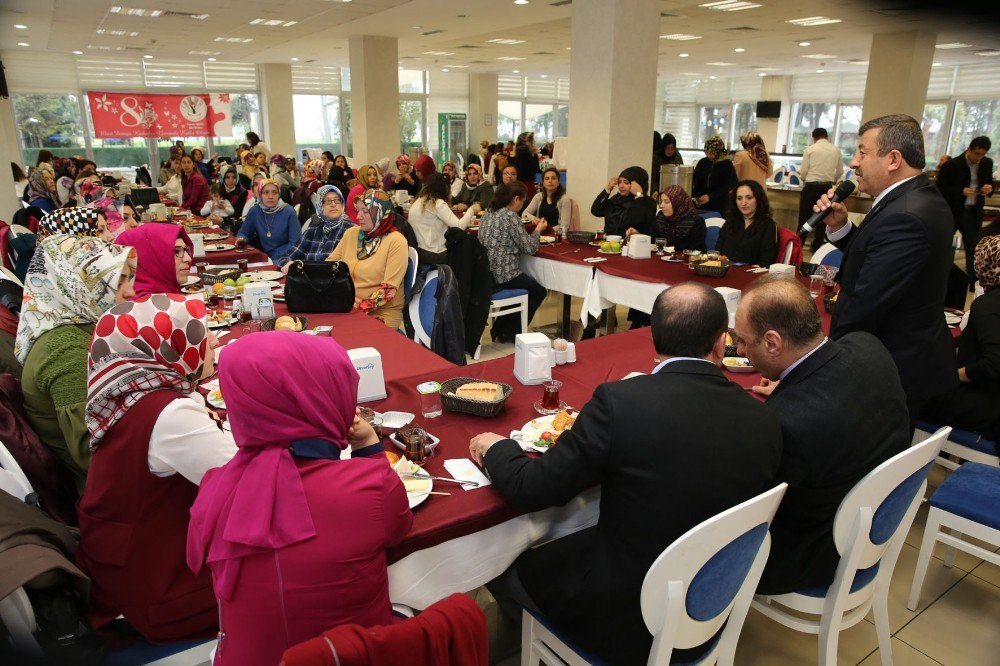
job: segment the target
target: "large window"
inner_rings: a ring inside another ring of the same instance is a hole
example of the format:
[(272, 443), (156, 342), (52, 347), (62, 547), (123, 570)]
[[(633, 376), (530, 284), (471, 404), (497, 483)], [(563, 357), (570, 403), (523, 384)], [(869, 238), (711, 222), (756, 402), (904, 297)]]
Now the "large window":
[(826, 129), (836, 144), (835, 137), (836, 105), (824, 103), (797, 103), (792, 105), (789, 142), (787, 153), (802, 153), (812, 142), (812, 130), (821, 127)]
[[(739, 143), (739, 139), (744, 133), (757, 129), (756, 108), (756, 104), (752, 102), (735, 103), (733, 118), (733, 138), (732, 142), (734, 146)], [(771, 147), (771, 151), (774, 152), (774, 147)]]
[(426, 124), (425, 117), (425, 100), (419, 99), (403, 99), (399, 101), (400, 109), (400, 142), (401, 152), (406, 153), (410, 147), (419, 147), (424, 145), (425, 128)]
[(839, 110), (839, 115), (836, 136), (836, 144), (846, 159), (851, 159), (856, 152), (858, 143), (858, 130), (861, 123), (862, 105), (840, 105)]
[(731, 104), (715, 106), (701, 106), (700, 111), (700, 119), (698, 141), (702, 146), (705, 141), (713, 136), (721, 135), (728, 147), (732, 142), (730, 134), (733, 108)]
[(293, 98), (293, 106), (297, 153), (297, 159), (301, 160), (301, 151), (306, 148), (316, 148), (330, 151), (335, 155), (343, 153), (343, 126), (341, 121), (339, 96), (295, 94)]
[(85, 153), (84, 133), (79, 98), (75, 95), (22, 95), (16, 94), (12, 96), (15, 119), (24, 159), (27, 164), (35, 165), (39, 150), (46, 149), (61, 158)]
[(956, 102), (949, 155), (956, 155), (966, 149), (973, 138), (977, 136), (989, 136), (994, 146), (1000, 145), (1000, 99), (985, 99), (983, 100), (960, 100)]
[(514, 141), (521, 132), (521, 105), (521, 101), (501, 100), (498, 103), (498, 117), (497, 122), (498, 136), (498, 140), (503, 141)]
[(925, 145), (925, 154), (928, 165), (934, 165), (941, 156), (947, 154), (947, 147), (948, 127), (947, 123), (949, 104), (945, 103), (927, 103), (924, 108), (921, 124)]

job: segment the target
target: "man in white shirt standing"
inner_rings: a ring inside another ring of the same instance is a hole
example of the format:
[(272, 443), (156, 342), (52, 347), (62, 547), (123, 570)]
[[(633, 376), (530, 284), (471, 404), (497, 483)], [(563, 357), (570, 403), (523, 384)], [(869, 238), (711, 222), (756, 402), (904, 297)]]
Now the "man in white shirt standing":
[[(839, 149), (829, 142), (827, 129), (817, 128), (812, 131), (813, 143), (805, 149), (799, 171), (804, 185), (800, 196), (799, 215), (799, 227), (812, 215), (812, 207), (818, 198), (840, 180), (844, 172), (843, 158)], [(824, 225), (820, 222), (815, 229), (812, 244), (812, 251), (815, 252), (825, 241)]]

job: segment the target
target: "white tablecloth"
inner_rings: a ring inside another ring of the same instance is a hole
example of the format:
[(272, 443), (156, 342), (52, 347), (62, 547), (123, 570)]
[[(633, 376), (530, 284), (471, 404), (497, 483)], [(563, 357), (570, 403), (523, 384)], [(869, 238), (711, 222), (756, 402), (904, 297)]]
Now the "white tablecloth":
[(485, 584), (505, 571), (521, 553), (533, 546), (596, 525), (599, 514), (600, 488), (592, 488), (575, 498), (566, 505), (523, 515), (477, 533), (454, 539), (414, 553), (391, 565), (388, 570), (390, 600), (421, 610), (451, 594), (471, 591)]
[[(591, 301), (594, 297), (594, 267), (588, 264), (584, 265), (529, 255), (522, 255), (521, 262), (522, 271), (534, 279), (541, 285), (547, 289), (582, 298), (584, 302), (580, 314), (580, 319), (585, 325), (587, 322), (587, 312), (593, 313), (594, 307)], [(601, 313), (598, 307), (597, 314)]]
[(595, 274), (594, 286), (589, 304), (597, 310), (595, 316), (599, 316), (601, 309), (609, 308), (616, 304), (623, 305), (650, 314), (657, 295), (671, 285), (664, 283), (656, 283), (610, 275), (599, 270)]

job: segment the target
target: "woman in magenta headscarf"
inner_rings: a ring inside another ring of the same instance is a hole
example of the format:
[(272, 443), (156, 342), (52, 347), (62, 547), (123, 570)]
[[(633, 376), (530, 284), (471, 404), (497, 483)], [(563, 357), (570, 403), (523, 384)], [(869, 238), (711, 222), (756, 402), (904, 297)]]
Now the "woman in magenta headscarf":
[[(276, 330), (247, 336), (230, 344), (220, 371), (220, 388), (228, 407), (228, 416), (239, 452), (229, 464), (206, 475), (192, 510), (188, 541), (188, 565), (197, 572), (207, 558), (220, 608), (220, 637), (214, 665), (276, 665), (285, 649), (345, 622), (371, 626), (391, 622), (385, 549), (401, 541), (413, 523), (405, 491), (383, 454), (380, 440), (368, 424), (356, 416), (357, 373), (345, 350), (332, 339)], [(352, 458), (341, 461), (341, 450), (352, 447)], [(323, 392), (323, 400), (316, 400), (316, 386)]]
[(365, 184), (359, 183), (350, 189), (345, 204), (345, 211), (350, 220), (355, 224), (358, 224), (357, 211), (357, 207), (358, 199), (362, 197), (367, 188)]
[(188, 278), (193, 250), (193, 245), (186, 231), (178, 225), (157, 223), (150, 223), (121, 233), (116, 240), (116, 244), (135, 247), (137, 258), (137, 268), (134, 286), (136, 297), (159, 293), (174, 294), (181, 294), (181, 287)]

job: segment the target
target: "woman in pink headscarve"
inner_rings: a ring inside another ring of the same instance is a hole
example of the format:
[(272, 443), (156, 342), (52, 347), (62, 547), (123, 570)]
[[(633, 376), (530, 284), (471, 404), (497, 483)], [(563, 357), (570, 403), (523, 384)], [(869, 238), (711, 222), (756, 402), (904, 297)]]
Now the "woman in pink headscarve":
[(122, 232), (116, 239), (116, 244), (135, 247), (137, 258), (137, 267), (134, 285), (136, 298), (156, 293), (177, 294), (181, 293), (181, 287), (188, 278), (193, 250), (193, 245), (186, 231), (178, 225), (158, 223), (148, 223), (136, 228)]
[(367, 188), (365, 184), (357, 184), (349, 191), (345, 205), (345, 212), (351, 221), (358, 225), (357, 208), (358, 199), (363, 195)]
[[(356, 416), (355, 400), (359, 376), (343, 348), (330, 338), (276, 331), (249, 335), (230, 344), (220, 371), (220, 385), (239, 452), (230, 463), (207, 474), (192, 510), (188, 541), (188, 565), (197, 572), (207, 559), (220, 609), (220, 637), (214, 666), (278, 664), (285, 649), (342, 623), (370, 626), (391, 622), (385, 550), (403, 539), (413, 522), (405, 491), (386, 459), (379, 440), (370, 425)], [(350, 446), (353, 452), (350, 460), (340, 460), (341, 451)]]

